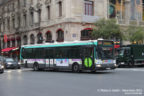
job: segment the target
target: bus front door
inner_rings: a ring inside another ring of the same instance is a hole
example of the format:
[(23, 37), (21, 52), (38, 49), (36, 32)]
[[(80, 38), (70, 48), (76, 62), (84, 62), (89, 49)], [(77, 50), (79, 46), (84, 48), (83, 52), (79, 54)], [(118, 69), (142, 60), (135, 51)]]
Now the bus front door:
[(93, 56), (93, 52), (92, 48), (85, 48), (81, 51), (83, 51), (82, 64), (83, 68), (88, 70), (92, 70), (94, 67), (94, 61)]

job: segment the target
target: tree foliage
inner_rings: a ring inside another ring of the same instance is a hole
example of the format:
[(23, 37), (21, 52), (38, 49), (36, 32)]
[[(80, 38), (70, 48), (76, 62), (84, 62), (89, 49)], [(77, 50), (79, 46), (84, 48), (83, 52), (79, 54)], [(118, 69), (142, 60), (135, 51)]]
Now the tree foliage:
[(128, 35), (127, 38), (130, 42), (134, 43), (135, 42), (138, 44), (142, 44), (144, 40), (144, 29), (142, 27), (134, 26), (129, 26), (127, 30)]
[(95, 39), (101, 38), (106, 39), (111, 39), (109, 38), (113, 39), (116, 38), (121, 39), (122, 37), (122, 33), (119, 25), (117, 23), (116, 25), (116, 20), (115, 19), (111, 19), (105, 20), (106, 19), (102, 19), (100, 20), (95, 23), (95, 27), (92, 33), (92, 37)]

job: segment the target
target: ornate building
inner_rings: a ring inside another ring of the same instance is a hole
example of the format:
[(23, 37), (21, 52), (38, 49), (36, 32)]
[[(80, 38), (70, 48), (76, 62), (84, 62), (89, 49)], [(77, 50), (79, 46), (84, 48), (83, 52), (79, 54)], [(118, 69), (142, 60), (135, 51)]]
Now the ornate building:
[(33, 44), (43, 43), (50, 42), (61, 42), (65, 41), (82, 40), (86, 40), (91, 39), (90, 35), (93, 27), (93, 23), (97, 21), (98, 19), (103, 18), (117, 18), (119, 24), (130, 24), (132, 20), (133, 21), (139, 21), (138, 25), (139, 24), (142, 24), (143, 14), (142, 0), (0, 0), (0, 45), (1, 49), (7, 48), (10, 47), (18, 47), (22, 45)]

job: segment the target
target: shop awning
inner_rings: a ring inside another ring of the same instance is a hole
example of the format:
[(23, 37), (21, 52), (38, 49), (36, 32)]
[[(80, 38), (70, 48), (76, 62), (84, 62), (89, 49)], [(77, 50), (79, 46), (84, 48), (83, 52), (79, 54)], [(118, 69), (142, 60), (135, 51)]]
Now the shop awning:
[(1, 52), (8, 52), (17, 48), (18, 47), (11, 47), (3, 49), (2, 48)]

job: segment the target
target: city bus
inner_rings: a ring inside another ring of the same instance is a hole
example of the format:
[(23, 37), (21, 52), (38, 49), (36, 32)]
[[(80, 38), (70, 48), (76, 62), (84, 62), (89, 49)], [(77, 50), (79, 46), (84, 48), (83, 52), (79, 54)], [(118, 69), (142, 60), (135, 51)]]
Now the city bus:
[(79, 72), (85, 70), (89, 70), (94, 72), (98, 70), (114, 69), (117, 67), (115, 58), (114, 57), (114, 42), (109, 40), (91, 40), (89, 41), (75, 41), (71, 42), (55, 43), (50, 43), (33, 45), (29, 45), (21, 46), (20, 54), (20, 58), (24, 65), (25, 64), (28, 68), (32, 68), (36, 71), (37, 70), (51, 69), (52, 70), (70, 70), (74, 72)]

